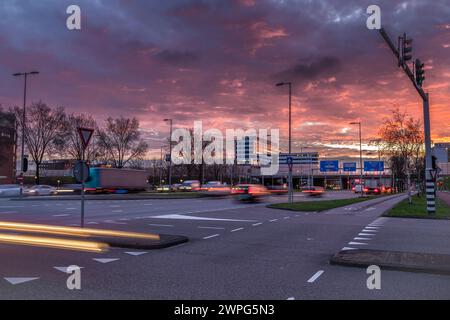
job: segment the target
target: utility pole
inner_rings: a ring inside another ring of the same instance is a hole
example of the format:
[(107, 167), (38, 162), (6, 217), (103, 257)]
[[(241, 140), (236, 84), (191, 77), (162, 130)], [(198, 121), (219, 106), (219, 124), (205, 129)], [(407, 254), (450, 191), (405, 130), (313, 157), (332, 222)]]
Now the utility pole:
[(435, 182), (433, 176), (432, 158), (431, 149), (430, 126), (429, 101), (429, 94), (423, 90), (422, 85), (425, 78), (424, 75), (424, 64), (417, 58), (415, 62), (415, 75), (411, 70), (407, 62), (412, 59), (411, 50), (412, 52), (412, 39), (408, 39), (405, 34), (404, 34), (398, 38), (398, 48), (396, 48), (383, 27), (379, 31), (381, 35), (395, 56), (398, 60), (398, 64), (403, 70), (412, 83), (419, 95), (422, 99), (423, 103), (424, 136), (425, 140), (425, 173), (426, 189), (427, 211), (429, 215), (434, 215), (436, 210), (435, 199)]
[(173, 191), (172, 190), (172, 159), (171, 155), (172, 151), (172, 143), (171, 139), (172, 135), (172, 123), (173, 123), (172, 119), (164, 119), (165, 122), (169, 122), (170, 123), (170, 127), (169, 146), (169, 178), (168, 176), (169, 182), (169, 192)]
[[(292, 141), (291, 136), (292, 138), (291, 131), (291, 124), (292, 120), (291, 115), (291, 111), (292, 91), (292, 83), (290, 82), (281, 82), (276, 84), (276, 86), (279, 86), (288, 85), (289, 89), (289, 141), (289, 157), (291, 157), (291, 151)], [(292, 164), (289, 164), (288, 183), (288, 202), (292, 204), (293, 202), (293, 187), (292, 168)]]
[(24, 151), (25, 145), (25, 136), (26, 114), (26, 108), (27, 86), (27, 81), (28, 75), (36, 75), (40, 73), (37, 71), (30, 71), (32, 72), (18, 73), (13, 74), (13, 76), (24, 76), (24, 87), (23, 102), (22, 119), (22, 123), (21, 152), (21, 172), (20, 193), (20, 197), (21, 199), (23, 195), (24, 175), (24, 174), (27, 170), (28, 163), (25, 159)]

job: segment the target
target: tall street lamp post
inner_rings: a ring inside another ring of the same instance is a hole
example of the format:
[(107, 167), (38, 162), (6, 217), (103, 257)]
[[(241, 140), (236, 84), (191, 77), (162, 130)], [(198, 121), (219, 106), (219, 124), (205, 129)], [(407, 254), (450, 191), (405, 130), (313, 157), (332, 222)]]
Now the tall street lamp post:
[[(289, 158), (291, 155), (291, 115), (292, 87), (292, 83), (290, 82), (281, 82), (276, 84), (276, 86), (281, 86), (288, 85), (289, 89)], [(292, 164), (289, 164), (289, 174), (288, 181), (289, 179), (288, 186), (288, 195), (289, 203), (293, 203), (293, 191), (292, 170)]]
[(23, 179), (24, 173), (26, 169), (24, 165), (24, 155), (25, 137), (25, 133), (26, 111), (26, 101), (27, 85), (27, 81), (28, 75), (36, 75), (40, 73), (37, 71), (30, 71), (32, 72), (18, 73), (14, 73), (13, 76), (24, 76), (24, 87), (23, 102), (22, 119), (22, 123), (21, 152), (21, 174), (20, 193), (20, 197), (24, 196), (23, 195)]
[(361, 126), (361, 122), (353, 122), (349, 123), (352, 125), (356, 125), (356, 123), (359, 127), (359, 131), (360, 149), (360, 179), (361, 193), (361, 197), (365, 196), (364, 195), (363, 175), (363, 171), (362, 154), (362, 143)]
[(169, 122), (170, 126), (169, 145), (169, 192), (173, 191), (172, 190), (172, 159), (171, 155), (172, 149), (172, 143), (171, 139), (172, 135), (172, 119), (164, 119), (165, 122)]

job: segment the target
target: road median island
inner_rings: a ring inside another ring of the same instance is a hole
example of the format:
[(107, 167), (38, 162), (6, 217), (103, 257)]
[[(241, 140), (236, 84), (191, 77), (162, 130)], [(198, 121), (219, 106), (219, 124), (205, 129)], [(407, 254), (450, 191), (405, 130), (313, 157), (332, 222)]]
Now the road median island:
[(310, 201), (294, 202), (293, 204), (285, 203), (273, 204), (266, 206), (269, 208), (286, 210), (295, 211), (316, 211), (318, 212), (332, 209), (349, 205), (364, 202), (370, 200), (385, 198), (384, 196), (368, 196), (370, 197), (343, 199), (328, 200), (318, 201)]
[[(144, 250), (155, 249), (159, 249), (177, 245), (187, 242), (188, 238), (184, 236), (178, 235), (157, 234), (130, 232), (117, 230), (97, 229), (48, 225), (8, 222), (0, 222), (0, 230), (7, 232), (5, 233), (0, 233), (0, 243), (4, 240), (6, 242), (27, 245), (46, 246), (74, 250), (83, 246), (83, 242), (86, 244), (90, 243), (98, 245), (95, 249), (100, 248), (102, 252), (108, 247), (142, 249)], [(17, 231), (21, 234), (16, 235)]]
[(383, 216), (388, 217), (410, 218), (435, 219), (450, 219), (450, 205), (438, 198), (436, 202), (436, 213), (433, 215), (429, 215), (426, 210), (426, 197), (424, 196), (418, 197), (413, 195), (412, 200), (412, 204), (409, 204), (408, 198), (400, 202), (391, 209), (386, 212)]
[(352, 250), (344, 250), (339, 252), (330, 259), (330, 264), (358, 267), (367, 267), (371, 265), (376, 265), (383, 269), (437, 274), (450, 275), (450, 255), (440, 254), (393, 251), (362, 249), (356, 249)]

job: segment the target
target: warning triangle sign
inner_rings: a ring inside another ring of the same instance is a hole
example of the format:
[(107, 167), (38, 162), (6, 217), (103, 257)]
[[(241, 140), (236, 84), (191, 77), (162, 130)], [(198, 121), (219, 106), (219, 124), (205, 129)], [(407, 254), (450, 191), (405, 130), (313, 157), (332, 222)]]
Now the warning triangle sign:
[(84, 128), (79, 127), (78, 130), (81, 139), (82, 145), (83, 143), (83, 148), (86, 148), (88, 145), (90, 141), (94, 131), (94, 129)]

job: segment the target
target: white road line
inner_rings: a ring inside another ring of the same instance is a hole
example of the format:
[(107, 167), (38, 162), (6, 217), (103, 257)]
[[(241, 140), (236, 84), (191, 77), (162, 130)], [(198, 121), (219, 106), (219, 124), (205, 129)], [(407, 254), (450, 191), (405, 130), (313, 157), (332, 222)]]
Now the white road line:
[(369, 245), (367, 243), (355, 242), (350, 242), (347, 244), (352, 245)]
[(356, 250), (357, 248), (348, 247), (344, 247), (340, 250), (343, 251), (352, 250)]
[(374, 232), (374, 233), (378, 232), (378, 230), (368, 229), (363, 229), (362, 232)]
[(279, 220), (277, 219), (271, 219), (273, 220), (269, 220), (269, 222), (274, 222)]
[(258, 226), (264, 224), (260, 222), (261, 223), (257, 223), (251, 225), (253, 226)]
[(373, 240), (369, 238), (355, 237), (354, 240)]
[(290, 217), (288, 215), (287, 217), (283, 217), (283, 219), (289, 219)]
[(204, 237), (202, 238), (206, 240), (207, 239), (213, 238), (219, 236), (219, 234), (215, 234), (210, 236)]
[(223, 230), (226, 228), (222, 227), (214, 227), (202, 226), (198, 226), (198, 228), (203, 229), (208, 229), (219, 230)]
[(70, 214), (55, 214), (57, 215), (53, 215), (53, 217), (63, 217), (70, 216)]
[(235, 232), (245, 229), (241, 227), (242, 228), (239, 228), (231, 230), (231, 232)]
[(357, 234), (360, 236), (374, 236), (374, 234), (362, 233)]
[(164, 227), (173, 227), (173, 225), (158, 224), (149, 224), (149, 226)]
[(112, 210), (112, 213), (121, 213), (124, 211), (122, 210)]
[(371, 229), (379, 229), (379, 227), (377, 226), (367, 226), (364, 228)]
[(320, 270), (314, 274), (307, 282), (310, 283), (312, 283), (320, 277), (324, 272), (323, 270)]
[(78, 208), (66, 208), (66, 210), (76, 210)]
[(295, 298), (294, 297), (291, 297), (287, 298), (287, 300), (295, 300)]
[(118, 205), (111, 205), (108, 207), (113, 208), (119, 208), (122, 206)]
[(7, 211), (3, 212), (0, 212), (0, 214), (13, 214), (18, 212), (16, 211)]

